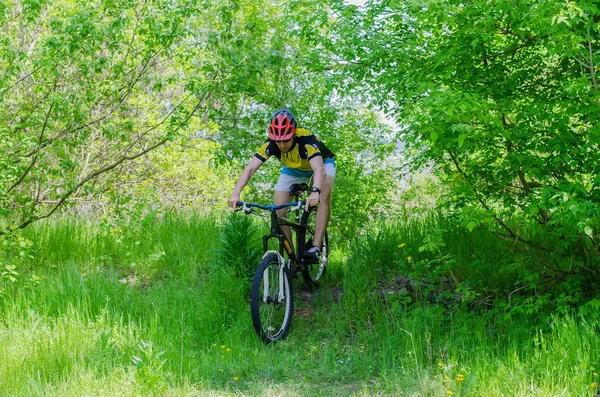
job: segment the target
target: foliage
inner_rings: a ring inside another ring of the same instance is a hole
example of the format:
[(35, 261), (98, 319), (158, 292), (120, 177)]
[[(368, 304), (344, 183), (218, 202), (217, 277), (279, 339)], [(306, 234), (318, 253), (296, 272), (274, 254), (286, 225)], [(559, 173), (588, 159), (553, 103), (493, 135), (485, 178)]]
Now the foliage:
[[(164, 149), (153, 153), (143, 159), (145, 171), (141, 172), (142, 176), (147, 173), (152, 177), (146, 183), (152, 184), (151, 189), (157, 194), (160, 208), (176, 211), (193, 211), (200, 214), (207, 214), (224, 207), (235, 182), (234, 176), (231, 168), (224, 165), (216, 166), (216, 152), (220, 151), (220, 145), (208, 140), (196, 139), (187, 139), (183, 142), (168, 143)], [(140, 188), (140, 184), (134, 184), (135, 188)]]
[[(469, 395), (551, 395), (562, 389), (576, 395), (592, 395), (598, 382), (600, 345), (598, 320), (565, 314), (538, 322), (531, 316), (506, 319), (493, 312), (473, 313), (460, 306), (451, 311), (420, 301), (413, 305), (395, 304), (396, 289), (391, 293), (372, 283), (374, 277), (364, 276), (371, 290), (343, 290), (341, 286), (354, 285), (356, 267), (372, 272), (376, 267), (395, 266), (389, 260), (417, 255), (424, 225), (372, 225), (382, 232), (358, 251), (384, 252), (374, 266), (347, 258), (343, 266), (340, 252), (334, 248), (330, 265), (339, 278), (328, 277), (321, 289), (308, 293), (297, 283), (293, 329), (287, 340), (268, 349), (256, 338), (248, 312), (248, 289), (242, 278), (234, 276), (218, 261), (219, 223), (215, 219), (172, 215), (157, 221), (153, 228), (128, 230), (122, 245), (112, 245), (94, 237), (98, 226), (86, 219), (58, 217), (37, 223), (20, 232), (31, 241), (37, 254), (20, 276), (18, 294), (10, 285), (0, 297), (0, 357), (0, 394), (6, 396), (123, 395), (171, 394), (176, 395), (320, 395), (343, 396), (350, 394), (379, 395), (414, 395), (447, 396), (448, 390)], [(130, 268), (122, 265), (129, 257), (139, 263), (154, 254), (158, 241), (167, 254), (168, 265), (147, 282), (133, 282)], [(496, 249), (476, 239), (481, 233), (472, 233), (475, 244), (469, 245), (481, 259)], [(448, 235), (444, 241), (449, 248), (457, 239), (445, 225)], [(40, 276), (37, 282), (27, 276), (34, 270)]]
[(240, 278), (244, 278), (248, 282), (251, 280), (257, 265), (263, 253), (262, 240), (258, 232), (258, 226), (251, 217), (239, 213), (235, 213), (228, 216), (224, 221), (221, 228), (221, 244), (219, 250), (219, 261), (222, 265), (231, 270), (233, 274)]
[[(29, 239), (12, 230), (6, 230), (4, 235), (0, 235), (0, 296), (5, 292), (5, 286), (15, 284), (21, 281), (21, 271), (34, 257), (34, 251), (33, 242)], [(31, 274), (32, 279), (37, 279), (37, 275)]]
[[(334, 193), (332, 226), (345, 237), (350, 236), (375, 212), (389, 208), (387, 200), (381, 198), (395, 191), (394, 182), (398, 165), (386, 161), (395, 146), (394, 136), (390, 128), (383, 124), (373, 112), (351, 98), (341, 98), (333, 90), (332, 81), (325, 66), (333, 53), (319, 44), (317, 38), (322, 34), (327, 34), (330, 20), (327, 4), (321, 2), (289, 1), (282, 5), (264, 2), (232, 2), (232, 7), (213, 10), (215, 19), (223, 23), (212, 25), (212, 35), (207, 44), (212, 55), (210, 63), (204, 64), (202, 70), (207, 74), (219, 72), (227, 83), (219, 86), (214, 96), (210, 98), (212, 104), (202, 115), (206, 127), (198, 129), (202, 138), (219, 142), (215, 149), (216, 163), (221, 166), (231, 164), (238, 174), (266, 137), (266, 127), (273, 110), (287, 106), (295, 112), (301, 126), (310, 130), (335, 152), (338, 171)], [(272, 190), (281, 166), (272, 160), (254, 178), (246, 190), (245, 200), (268, 202), (272, 200)], [(347, 222), (353, 218), (358, 222)]]
[(115, 227), (126, 225), (130, 227), (135, 223), (139, 225), (152, 222), (166, 212), (194, 213), (199, 215), (212, 213), (225, 207), (226, 201), (235, 181), (231, 168), (225, 165), (216, 166), (215, 152), (219, 150), (219, 145), (209, 140), (182, 137), (166, 144), (159, 150), (153, 152), (137, 160), (127, 169), (117, 173), (118, 177), (107, 192), (101, 198), (90, 203), (86, 206), (80, 205), (79, 212), (90, 213), (100, 213), (106, 224)]
[[(344, 219), (367, 220), (371, 213), (388, 208), (383, 196), (393, 189), (396, 165), (385, 161), (394, 146), (392, 134), (372, 112), (351, 99), (340, 98), (333, 90), (327, 64), (333, 53), (319, 44), (318, 35), (326, 35), (331, 17), (327, 4), (320, 2), (229, 1), (180, 2), (165, 8), (163, 2), (45, 2), (7, 3), (0, 14), (4, 24), (0, 63), (7, 68), (1, 80), (1, 129), (0, 214), (5, 224), (22, 229), (36, 220), (50, 216), (69, 204), (106, 216), (111, 229), (134, 218), (154, 217), (159, 208), (202, 211), (222, 205), (234, 178), (230, 164), (238, 171), (264, 139), (266, 122), (274, 109), (288, 105), (298, 114), (301, 123), (332, 147), (338, 156), (338, 177), (333, 206), (344, 206), (332, 224), (345, 236), (352, 235), (359, 226)], [(270, 187), (277, 175), (276, 167), (271, 167), (249, 188), (251, 197), (271, 201)]]
[(208, 87), (188, 87), (186, 83), (177, 78), (181, 72), (180, 57), (187, 51), (181, 39), (188, 28), (184, 21), (190, 14), (194, 4), (184, 3), (166, 9), (160, 1), (152, 2), (62, 2), (28, 1), (5, 3), (1, 9), (0, 62), (4, 70), (0, 80), (0, 153), (0, 215), (17, 228), (23, 228), (36, 220), (50, 216), (70, 200), (95, 197), (110, 186), (110, 171), (122, 169), (127, 163), (155, 149), (171, 139), (181, 130), (198, 107), (189, 99), (206, 94)]
[(598, 243), (600, 224), (599, 166), (596, 157), (599, 148), (597, 67), (600, 41), (600, 10), (595, 2), (566, 3), (561, 1), (490, 2), (482, 0), (463, 3), (428, 1), (403, 2), (373, 0), (363, 9), (346, 7), (337, 1), (337, 34), (332, 40), (344, 61), (341, 71), (344, 91), (359, 90), (394, 117), (399, 125), (407, 125), (402, 138), (409, 143), (415, 169), (434, 162), (437, 173), (448, 190), (444, 206), (468, 229), (486, 228), (511, 242), (511, 246), (527, 257), (536, 279), (517, 280), (519, 288), (527, 286), (544, 296), (539, 289), (564, 283), (583, 297), (596, 295), (600, 271), (600, 249)]

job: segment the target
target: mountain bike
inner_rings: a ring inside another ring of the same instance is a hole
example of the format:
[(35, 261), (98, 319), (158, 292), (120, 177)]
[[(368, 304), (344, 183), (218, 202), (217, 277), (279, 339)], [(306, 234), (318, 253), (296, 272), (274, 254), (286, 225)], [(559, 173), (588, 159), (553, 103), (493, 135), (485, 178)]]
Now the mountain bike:
[[(325, 273), (328, 265), (329, 243), (327, 231), (325, 232), (320, 256), (317, 263), (311, 263), (303, 258), (303, 252), (312, 245), (315, 230), (317, 206), (305, 211), (306, 200), (298, 201), (301, 194), (307, 190), (307, 186), (294, 184), (291, 188), (290, 195), (295, 197), (296, 201), (279, 205), (270, 204), (266, 205), (244, 202), (237, 202), (238, 210), (242, 210), (247, 214), (255, 213), (259, 210), (267, 211), (270, 216), (270, 233), (263, 236), (263, 242), (264, 254), (257, 268), (252, 282), (251, 297), (251, 314), (254, 327), (259, 337), (266, 343), (272, 343), (285, 338), (290, 328), (293, 312), (293, 287), (292, 280), (299, 272), (307, 284), (314, 288), (319, 286), (319, 281)], [(281, 226), (289, 226), (296, 241), (296, 250), (293, 249), (291, 243), (285, 238)], [(288, 217), (278, 217), (277, 211), (286, 207)], [(277, 249), (269, 249), (269, 243), (272, 239), (277, 241)]]

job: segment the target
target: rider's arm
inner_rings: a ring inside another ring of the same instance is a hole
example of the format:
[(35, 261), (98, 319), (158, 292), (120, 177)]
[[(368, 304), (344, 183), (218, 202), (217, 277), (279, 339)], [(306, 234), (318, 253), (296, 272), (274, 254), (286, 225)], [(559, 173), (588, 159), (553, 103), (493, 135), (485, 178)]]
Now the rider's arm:
[(322, 153), (320, 151), (319, 147), (319, 143), (314, 136), (311, 134), (305, 137), (304, 147), (305, 155), (308, 160), (311, 167), (314, 173), (313, 187), (321, 188), (322, 182), (324, 180), (325, 176)]
[[(323, 163), (322, 156), (318, 155), (320, 156), (315, 156), (308, 161), (314, 173), (313, 180), (313, 186), (321, 189), (325, 174), (325, 171)], [(318, 204), (320, 194), (317, 192), (312, 192), (307, 200), (307, 206), (314, 206)]]
[(235, 209), (236, 203), (240, 200), (240, 196), (241, 192), (248, 182), (252, 176), (261, 166), (265, 162), (260, 159), (254, 156), (249, 162), (242, 172), (230, 197), (228, 203), (231, 207)]

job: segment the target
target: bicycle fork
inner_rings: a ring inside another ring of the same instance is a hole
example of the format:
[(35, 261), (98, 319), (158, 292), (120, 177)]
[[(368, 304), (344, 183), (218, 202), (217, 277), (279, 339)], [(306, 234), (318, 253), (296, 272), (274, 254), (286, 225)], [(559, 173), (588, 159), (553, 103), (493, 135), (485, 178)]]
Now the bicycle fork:
[[(279, 278), (277, 302), (282, 302), (285, 297), (285, 293), (284, 289), (285, 285), (285, 274), (284, 274), (286, 265), (284, 257), (276, 250), (268, 250), (263, 256), (264, 259), (267, 255), (276, 254), (279, 266), (278, 276)], [(270, 275), (267, 269), (263, 277), (263, 295), (262, 300), (266, 303), (272, 303), (268, 300), (273, 298), (269, 296)]]

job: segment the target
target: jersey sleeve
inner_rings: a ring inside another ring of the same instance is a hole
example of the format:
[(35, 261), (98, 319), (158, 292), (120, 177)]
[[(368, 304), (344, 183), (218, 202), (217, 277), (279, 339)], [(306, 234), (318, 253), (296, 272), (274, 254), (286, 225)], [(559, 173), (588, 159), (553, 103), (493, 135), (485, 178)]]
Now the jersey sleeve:
[(270, 148), (270, 141), (267, 140), (257, 151), (254, 156), (263, 162), (265, 162), (272, 154), (272, 148)]
[(314, 136), (314, 135), (309, 136), (311, 137), (307, 137), (307, 140), (305, 144), (306, 157), (309, 161), (313, 158), (320, 156), (322, 156), (322, 154), (319, 148), (317, 140)]

